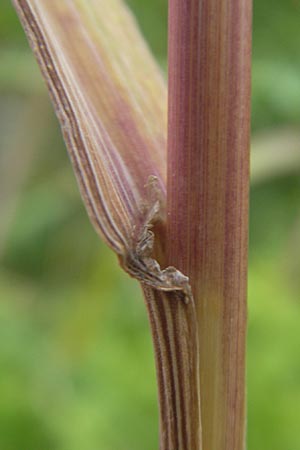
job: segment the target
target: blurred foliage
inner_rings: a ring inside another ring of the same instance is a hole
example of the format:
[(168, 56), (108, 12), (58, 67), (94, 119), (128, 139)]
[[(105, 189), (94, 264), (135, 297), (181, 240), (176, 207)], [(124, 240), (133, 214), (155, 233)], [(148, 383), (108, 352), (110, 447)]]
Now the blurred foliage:
[[(138, 285), (118, 269), (116, 258), (98, 239), (87, 219), (56, 122), (48, 101), (44, 86), (9, 0), (2, 0), (0, 6), (0, 330), (0, 450), (152, 450), (157, 447), (157, 409), (154, 362), (146, 315)], [(268, 170), (268, 177), (253, 185), (251, 191), (248, 368), (248, 449), (296, 450), (300, 448), (299, 426), (300, 414), (300, 361), (299, 357), (300, 289), (300, 190), (299, 171), (273, 176)], [(300, 108), (300, 35), (299, 30), (300, 0), (262, 0), (254, 4), (253, 86), (253, 132), (267, 128), (270, 136), (285, 126), (299, 126)], [(167, 27), (167, 0), (129, 0), (131, 6), (158, 60), (166, 68)], [(285, 139), (285, 146), (276, 150), (283, 153), (289, 148)]]

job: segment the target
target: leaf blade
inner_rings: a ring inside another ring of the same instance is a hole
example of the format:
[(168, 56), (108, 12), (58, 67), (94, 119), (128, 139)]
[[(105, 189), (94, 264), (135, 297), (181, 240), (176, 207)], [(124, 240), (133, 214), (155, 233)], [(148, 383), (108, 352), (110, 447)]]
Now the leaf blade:
[(149, 176), (154, 174), (158, 179), (163, 198), (165, 193), (166, 161), (166, 91), (164, 81), (139, 33), (129, 12), (119, 0), (91, 2), (60, 0), (47, 1), (27, 0), (13, 0), (47, 83), (64, 136), (87, 210), (97, 231), (118, 254), (123, 254), (126, 247), (131, 246), (132, 232), (143, 224), (144, 204), (147, 200), (145, 185)]

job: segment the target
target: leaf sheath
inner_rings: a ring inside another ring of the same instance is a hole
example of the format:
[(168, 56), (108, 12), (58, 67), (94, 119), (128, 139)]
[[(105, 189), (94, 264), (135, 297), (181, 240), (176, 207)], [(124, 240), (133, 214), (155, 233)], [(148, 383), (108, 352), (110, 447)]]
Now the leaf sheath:
[(176, 292), (164, 292), (152, 289), (147, 286), (143, 286), (144, 293), (152, 334), (155, 352), (159, 397), (160, 419), (160, 450), (192, 450), (201, 449), (200, 390), (197, 321), (195, 306), (192, 298), (187, 305), (183, 300), (183, 294)]

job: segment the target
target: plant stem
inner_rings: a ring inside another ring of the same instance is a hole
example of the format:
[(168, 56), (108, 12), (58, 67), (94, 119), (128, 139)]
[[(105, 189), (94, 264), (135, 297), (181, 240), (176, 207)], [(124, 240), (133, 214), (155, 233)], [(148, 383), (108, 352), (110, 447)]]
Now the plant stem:
[(244, 445), (245, 425), (245, 355), (248, 218), (250, 92), (251, 25), (251, 0), (187, 0), (169, 0), (169, 96), (167, 214), (167, 244), (168, 262), (189, 276), (196, 303), (199, 336), (200, 358), (200, 382), (203, 446), (204, 450), (242, 450)]

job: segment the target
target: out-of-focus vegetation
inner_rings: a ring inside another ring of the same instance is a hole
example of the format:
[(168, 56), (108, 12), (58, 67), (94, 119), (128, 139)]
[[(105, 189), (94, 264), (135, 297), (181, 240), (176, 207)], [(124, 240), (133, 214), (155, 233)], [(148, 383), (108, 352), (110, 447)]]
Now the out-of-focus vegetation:
[[(9, 0), (1, 0), (0, 17), (0, 450), (152, 450), (157, 447), (157, 411), (154, 361), (145, 311), (138, 286), (119, 270), (116, 259), (98, 239), (87, 219), (56, 121), (42, 81), (15, 14)], [(253, 90), (253, 150), (258, 158), (267, 147), (269, 156), (260, 158), (260, 176), (253, 175), (251, 195), (249, 293), (248, 384), (248, 449), (296, 450), (300, 448), (299, 422), (300, 418), (300, 183), (296, 133), (300, 120), (300, 1), (262, 0), (254, 4)], [(142, 28), (162, 67), (166, 68), (167, 24), (167, 0), (129, 0)], [(287, 163), (292, 148), (295, 163)], [(279, 155), (283, 164), (272, 164)]]

